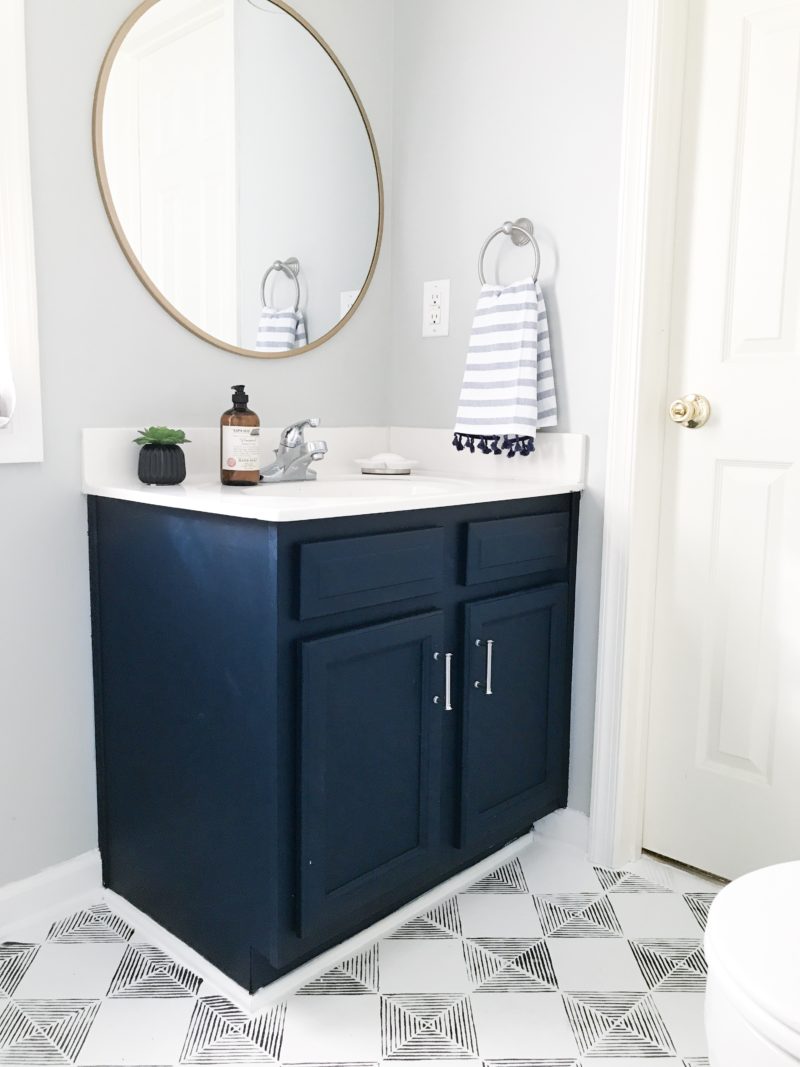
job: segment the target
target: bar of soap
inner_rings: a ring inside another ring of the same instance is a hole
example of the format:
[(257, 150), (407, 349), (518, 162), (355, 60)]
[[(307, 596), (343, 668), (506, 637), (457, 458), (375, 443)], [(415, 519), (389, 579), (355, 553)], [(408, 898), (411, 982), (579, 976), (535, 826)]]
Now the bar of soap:
[(419, 461), (407, 459), (399, 454), (387, 452), (377, 454), (370, 458), (358, 459), (354, 461), (361, 467), (362, 473), (369, 474), (410, 474), (411, 470), (418, 465)]

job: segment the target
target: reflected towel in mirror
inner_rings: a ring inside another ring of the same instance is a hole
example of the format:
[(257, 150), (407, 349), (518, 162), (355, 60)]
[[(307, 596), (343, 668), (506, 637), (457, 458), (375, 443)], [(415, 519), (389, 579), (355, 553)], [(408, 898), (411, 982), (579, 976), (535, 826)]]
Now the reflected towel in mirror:
[(264, 352), (285, 352), (305, 346), (308, 342), (304, 315), (302, 311), (293, 308), (277, 309), (265, 305), (261, 313), (256, 340), (256, 350)]
[(540, 284), (531, 277), (505, 287), (487, 284), (482, 287), (475, 315), (459, 404), (453, 444), (459, 450), (479, 451), (487, 454), (528, 455), (534, 452), (536, 428), (557, 426), (557, 409), (546, 307)]

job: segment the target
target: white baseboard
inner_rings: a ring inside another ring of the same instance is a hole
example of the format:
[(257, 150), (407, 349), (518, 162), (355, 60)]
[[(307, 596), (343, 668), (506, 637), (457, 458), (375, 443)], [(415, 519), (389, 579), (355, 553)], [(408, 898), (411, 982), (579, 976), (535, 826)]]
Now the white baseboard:
[(72, 908), (78, 908), (99, 901), (102, 891), (102, 877), (99, 851), (93, 850), (68, 861), (49, 868), (33, 876), (0, 888), (0, 930), (50, 913), (63, 916)]
[(336, 966), (351, 955), (363, 951), (421, 913), (429, 910), (510, 860), (530, 844), (531, 836), (527, 834), (484, 860), (453, 877), (340, 944), (324, 952), (252, 995), (199, 954), (152, 919), (111, 890), (105, 890), (105, 899), (111, 909), (131, 925), (152, 944), (162, 949), (177, 961), (214, 986), (236, 1006), (251, 1014), (263, 1011)]
[[(249, 1013), (263, 1011), (334, 967), (349, 956), (365, 950), (423, 912), (428, 911), (510, 860), (530, 844), (531, 834), (526, 834), (475, 865), (449, 879), (352, 937), (312, 959), (253, 995), (139, 909), (111, 890), (103, 889), (100, 856), (96, 850), (46, 870), (34, 876), (0, 889), (0, 930), (45, 916), (62, 917), (70, 912), (105, 899), (111, 909), (135, 928), (137, 933), (214, 986), (236, 1006)], [(578, 845), (582, 825), (584, 850), (589, 823), (585, 816), (566, 809), (536, 824), (536, 833)]]
[(565, 808), (556, 811), (535, 823), (535, 834), (559, 841), (577, 848), (584, 854), (588, 853), (589, 835), (589, 816), (572, 808)]

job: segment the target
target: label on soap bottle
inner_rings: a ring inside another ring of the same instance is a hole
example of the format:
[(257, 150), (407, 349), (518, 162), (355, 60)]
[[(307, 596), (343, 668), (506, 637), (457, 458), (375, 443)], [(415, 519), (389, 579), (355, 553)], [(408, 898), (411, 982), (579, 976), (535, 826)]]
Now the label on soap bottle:
[(224, 469), (229, 471), (252, 472), (260, 470), (261, 463), (260, 442), (260, 428), (248, 426), (223, 426), (222, 431), (222, 465)]

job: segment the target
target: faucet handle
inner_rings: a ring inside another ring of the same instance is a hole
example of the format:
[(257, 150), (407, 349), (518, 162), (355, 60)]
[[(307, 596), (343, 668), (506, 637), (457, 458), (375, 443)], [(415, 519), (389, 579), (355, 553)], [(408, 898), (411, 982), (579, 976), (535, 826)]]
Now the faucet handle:
[(304, 442), (304, 432), (306, 428), (314, 428), (320, 425), (320, 417), (311, 417), (286, 426), (281, 435), (281, 444), (285, 447), (296, 447)]

